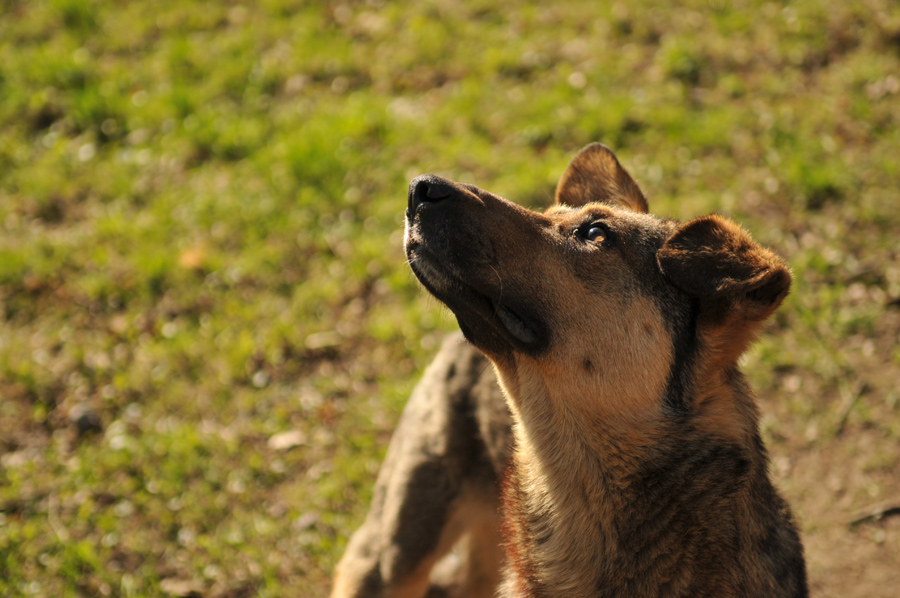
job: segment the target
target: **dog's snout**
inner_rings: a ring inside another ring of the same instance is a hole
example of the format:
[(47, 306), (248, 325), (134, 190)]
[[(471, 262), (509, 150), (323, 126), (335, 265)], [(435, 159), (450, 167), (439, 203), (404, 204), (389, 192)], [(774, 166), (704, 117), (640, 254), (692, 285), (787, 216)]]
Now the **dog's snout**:
[(410, 184), (409, 192), (407, 216), (413, 215), (420, 206), (424, 204), (434, 204), (452, 198), (456, 191), (452, 183), (434, 175), (422, 175), (412, 180)]

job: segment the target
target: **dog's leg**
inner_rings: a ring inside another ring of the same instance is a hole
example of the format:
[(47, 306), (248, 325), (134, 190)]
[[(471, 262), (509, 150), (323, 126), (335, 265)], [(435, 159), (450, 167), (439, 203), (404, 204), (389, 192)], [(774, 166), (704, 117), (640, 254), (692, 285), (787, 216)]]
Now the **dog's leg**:
[[(457, 500), (443, 500), (423, 502), (408, 494), (410, 501), (393, 508), (385, 503), (373, 503), (373, 508), (362, 527), (353, 535), (346, 551), (337, 568), (332, 598), (401, 598), (446, 597), (450, 587), (456, 587), (459, 571), (455, 567), (446, 578), (441, 580), (447, 587), (434, 587), (430, 593), (432, 569), (454, 546), (464, 531), (463, 523), (460, 519), (460, 511), (464, 510)], [(405, 521), (398, 516), (401, 511), (410, 514), (411, 509), (421, 511), (419, 521), (414, 527), (411, 521)], [(433, 520), (424, 525), (426, 516)]]
[(490, 598), (494, 596), (501, 579), (501, 568), (504, 556), (501, 541), (498, 497), (496, 492), (484, 493), (488, 486), (480, 484), (470, 484), (464, 493), (464, 500), (458, 515), (466, 527), (466, 531), (452, 553), (435, 567), (431, 577), (431, 590), (426, 598)]
[[(353, 536), (337, 568), (332, 598), (420, 598), (426, 595), (440, 595), (436, 587), (429, 593), (432, 568), (469, 529), (474, 529), (456, 579), (449, 580), (443, 594), (450, 595), (458, 588), (473, 588), (466, 596), (490, 596), (494, 591), (482, 592), (477, 588), (490, 584), (497, 574), (493, 552), (497, 549), (495, 505), (497, 492), (495, 466), (490, 457), (502, 449), (487, 450), (476, 415), (474, 388), (483, 386), (482, 378), (496, 387), (490, 367), (484, 357), (470, 346), (461, 344), (458, 337), (450, 337), (413, 392), (393, 437), (375, 485), (373, 502), (365, 522)], [(481, 529), (490, 522), (493, 531)]]

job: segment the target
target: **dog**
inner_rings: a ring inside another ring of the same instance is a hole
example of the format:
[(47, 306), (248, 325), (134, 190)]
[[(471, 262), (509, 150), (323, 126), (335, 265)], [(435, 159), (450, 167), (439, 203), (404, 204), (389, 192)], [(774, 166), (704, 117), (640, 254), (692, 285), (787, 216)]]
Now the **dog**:
[(484, 190), (431, 175), (419, 176), (409, 184), (405, 244), (409, 265), (423, 287), (452, 310), (469, 345), (450, 337), (411, 395), (377, 478), (371, 510), (338, 564), (331, 598), (454, 596), (520, 598), (568, 597), (730, 596), (802, 597), (808, 595), (803, 549), (791, 512), (770, 481), (756, 403), (737, 362), (764, 321), (788, 294), (792, 275), (783, 261), (730, 220), (713, 214), (683, 223), (650, 215), (643, 192), (607, 147), (592, 143), (575, 156), (558, 183), (555, 205), (543, 213), (530, 211)]

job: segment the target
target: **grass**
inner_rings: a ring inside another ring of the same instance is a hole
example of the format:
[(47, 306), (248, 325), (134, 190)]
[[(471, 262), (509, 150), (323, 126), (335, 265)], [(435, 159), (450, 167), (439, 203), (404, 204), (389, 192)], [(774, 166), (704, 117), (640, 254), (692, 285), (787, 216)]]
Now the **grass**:
[[(829, 526), (831, 506), (843, 513), (898, 495), (900, 276), (896, 232), (900, 227), (896, 182), (900, 179), (900, 10), (888, 1), (767, 3), (750, 0), (739, 9), (723, 2), (535, 3), (365, 2), (131, 2), (2, 0), (0, 30), (0, 594), (12, 596), (235, 596), (326, 595), (331, 568), (368, 502), (375, 471), (403, 401), (453, 318), (423, 296), (403, 263), (401, 230), (407, 180), (421, 172), (437, 172), (487, 188), (533, 208), (548, 204), (560, 172), (577, 149), (595, 139), (610, 145), (645, 188), (656, 214), (687, 218), (713, 211), (730, 214), (792, 262), (795, 290), (745, 363), (763, 400), (766, 433), (781, 471), (838, 472), (838, 481), (816, 491), (785, 474), (782, 482), (807, 529), (814, 588), (827, 586), (829, 552), (813, 534)], [(878, 535), (885, 552), (900, 546), (896, 529)], [(838, 433), (847, 394), (857, 393)]]

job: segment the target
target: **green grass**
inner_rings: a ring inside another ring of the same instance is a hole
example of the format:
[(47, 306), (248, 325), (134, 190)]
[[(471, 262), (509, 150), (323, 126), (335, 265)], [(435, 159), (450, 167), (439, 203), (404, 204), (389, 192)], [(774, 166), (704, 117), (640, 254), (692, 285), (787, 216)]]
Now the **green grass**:
[[(3, 0), (0, 21), (0, 594), (7, 596), (325, 595), (331, 568), (369, 500), (374, 473), (406, 395), (453, 319), (421, 294), (405, 264), (400, 241), (407, 180), (418, 173), (437, 172), (484, 187), (531, 207), (546, 206), (564, 166), (578, 148), (596, 139), (611, 146), (644, 187), (659, 215), (687, 218), (713, 211), (730, 214), (792, 262), (796, 280), (792, 294), (745, 363), (767, 407), (766, 433), (777, 450), (822, 450), (841, 414), (842, 396), (863, 384), (842, 434), (874, 433), (866, 463), (875, 486), (847, 509), (896, 491), (898, 423), (900, 276), (896, 236), (900, 226), (900, 9), (890, 2), (803, 1), (786, 6), (750, 0), (739, 10), (724, 2), (539, 3), (364, 2), (131, 2)], [(289, 447), (272, 447), (270, 437), (294, 431)], [(798, 508), (815, 529), (817, 510)]]

